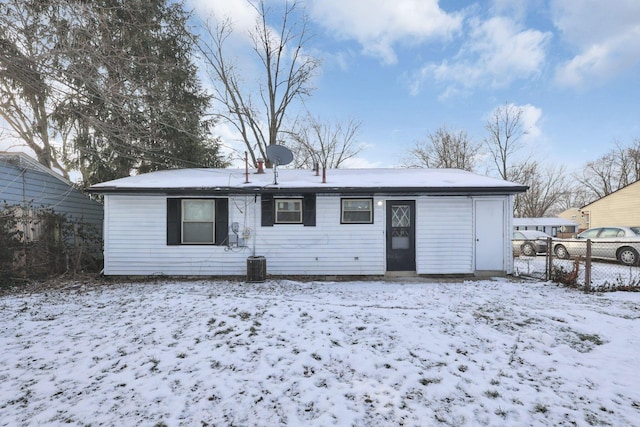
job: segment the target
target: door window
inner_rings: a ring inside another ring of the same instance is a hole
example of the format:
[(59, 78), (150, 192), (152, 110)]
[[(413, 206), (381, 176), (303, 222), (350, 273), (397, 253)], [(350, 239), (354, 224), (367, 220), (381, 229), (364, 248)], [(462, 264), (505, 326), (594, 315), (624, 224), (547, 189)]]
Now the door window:
[(394, 205), (392, 208), (392, 216), (391, 220), (392, 230), (392, 249), (410, 249), (410, 235), (411, 213), (410, 206), (406, 205)]

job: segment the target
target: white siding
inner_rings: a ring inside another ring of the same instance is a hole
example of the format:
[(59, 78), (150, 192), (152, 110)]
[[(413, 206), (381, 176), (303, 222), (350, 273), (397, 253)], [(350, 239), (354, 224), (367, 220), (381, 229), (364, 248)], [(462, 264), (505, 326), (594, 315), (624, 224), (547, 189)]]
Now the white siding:
[[(271, 275), (384, 275), (386, 270), (385, 197), (374, 197), (374, 224), (340, 224), (340, 196), (318, 195), (316, 201), (316, 226), (306, 226), (295, 224), (275, 224), (269, 227), (260, 226), (260, 197), (238, 196), (229, 198), (229, 225), (238, 222), (241, 237), (244, 230), (249, 236), (244, 246), (214, 246), (166, 245), (167, 197), (157, 195), (105, 195), (105, 275), (221, 275), (246, 276), (246, 260), (251, 255), (265, 256), (267, 264), (267, 273)], [(416, 273), (421, 274), (474, 274), (473, 197), (421, 197), (411, 198), (416, 200)], [(507, 259), (507, 270), (513, 269)], [(512, 227), (509, 219), (506, 227)]]
[[(167, 215), (166, 208), (167, 204), (165, 196), (143, 196), (105, 195), (106, 216), (105, 227), (105, 275), (246, 275), (246, 258), (251, 255), (250, 247), (238, 248), (229, 248), (225, 246), (192, 246), (186, 245), (168, 246), (166, 240)], [(241, 214), (240, 209), (244, 208), (245, 197), (229, 203), (229, 222), (240, 221), (241, 231), (245, 224), (251, 229), (252, 219), (248, 215), (245, 222), (245, 214), (251, 214), (253, 210), (245, 208)]]
[(473, 273), (474, 258), (473, 249), (474, 245), (473, 228), (473, 206), (472, 199), (468, 197), (426, 197), (418, 199), (416, 214), (418, 220), (416, 226), (416, 268), (418, 274), (466, 274)]
[(316, 227), (293, 224), (276, 224), (271, 227), (260, 227), (260, 198), (242, 196), (229, 198), (229, 223), (238, 222), (240, 231), (247, 230), (250, 234), (245, 247), (166, 245), (166, 196), (143, 196), (105, 195), (105, 204), (108, 220), (105, 225), (105, 275), (246, 275), (246, 258), (252, 255), (266, 256), (268, 274), (281, 275), (343, 275), (384, 274), (384, 210), (374, 203), (374, 224), (340, 225), (340, 203), (337, 197), (316, 197)]
[(256, 255), (266, 256), (267, 270), (269, 274), (314, 275), (345, 275), (384, 274), (385, 260), (384, 209), (374, 201), (374, 224), (340, 224), (340, 197), (319, 195), (316, 200), (316, 227), (290, 224), (275, 224), (271, 227), (260, 227), (258, 231)]

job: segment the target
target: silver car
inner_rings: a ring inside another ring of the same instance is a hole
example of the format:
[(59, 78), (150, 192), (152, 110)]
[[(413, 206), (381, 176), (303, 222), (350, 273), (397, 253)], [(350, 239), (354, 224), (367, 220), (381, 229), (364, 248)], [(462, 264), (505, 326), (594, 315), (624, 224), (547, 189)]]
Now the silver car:
[(534, 256), (539, 253), (547, 253), (548, 240), (551, 236), (541, 231), (533, 230), (517, 230), (513, 232), (512, 244), (514, 256), (519, 254), (527, 256)]
[(591, 250), (592, 258), (611, 260), (616, 260), (625, 265), (638, 265), (640, 249), (640, 227), (610, 226), (612, 227), (602, 227), (592, 228), (584, 231), (572, 239), (562, 240), (554, 242), (554, 252), (557, 257), (567, 259), (573, 256), (582, 256), (586, 255), (586, 240), (590, 239), (592, 243)]

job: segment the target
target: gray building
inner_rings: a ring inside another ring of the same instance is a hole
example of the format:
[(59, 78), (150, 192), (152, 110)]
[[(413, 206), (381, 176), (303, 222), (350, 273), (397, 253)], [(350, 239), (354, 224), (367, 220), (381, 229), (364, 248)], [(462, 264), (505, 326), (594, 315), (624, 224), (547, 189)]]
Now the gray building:
[(513, 218), (513, 222), (514, 230), (536, 230), (544, 232), (554, 237), (570, 237), (576, 234), (578, 225), (575, 221), (570, 220), (558, 217), (543, 217), (541, 218)]
[[(72, 183), (60, 175), (42, 165), (23, 153), (0, 152), (0, 208), (7, 206), (19, 206), (23, 209), (35, 210), (40, 209), (50, 209), (56, 213), (61, 214), (71, 221), (94, 227), (101, 236), (104, 210), (102, 204), (92, 199), (74, 187)], [(29, 239), (37, 238), (37, 230), (30, 227), (24, 231)]]

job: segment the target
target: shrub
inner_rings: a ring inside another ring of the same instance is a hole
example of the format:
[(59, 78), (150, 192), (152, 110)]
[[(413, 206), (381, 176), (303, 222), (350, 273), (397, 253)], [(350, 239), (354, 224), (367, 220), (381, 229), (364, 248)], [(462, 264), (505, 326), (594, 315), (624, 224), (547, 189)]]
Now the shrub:
[(35, 209), (31, 206), (5, 204), (0, 209), (0, 285), (14, 284), (21, 281), (50, 278), (60, 274), (69, 272), (74, 274), (85, 271), (97, 272), (102, 267), (99, 261), (101, 250), (100, 233), (93, 227), (71, 219), (50, 209), (43, 208)]

